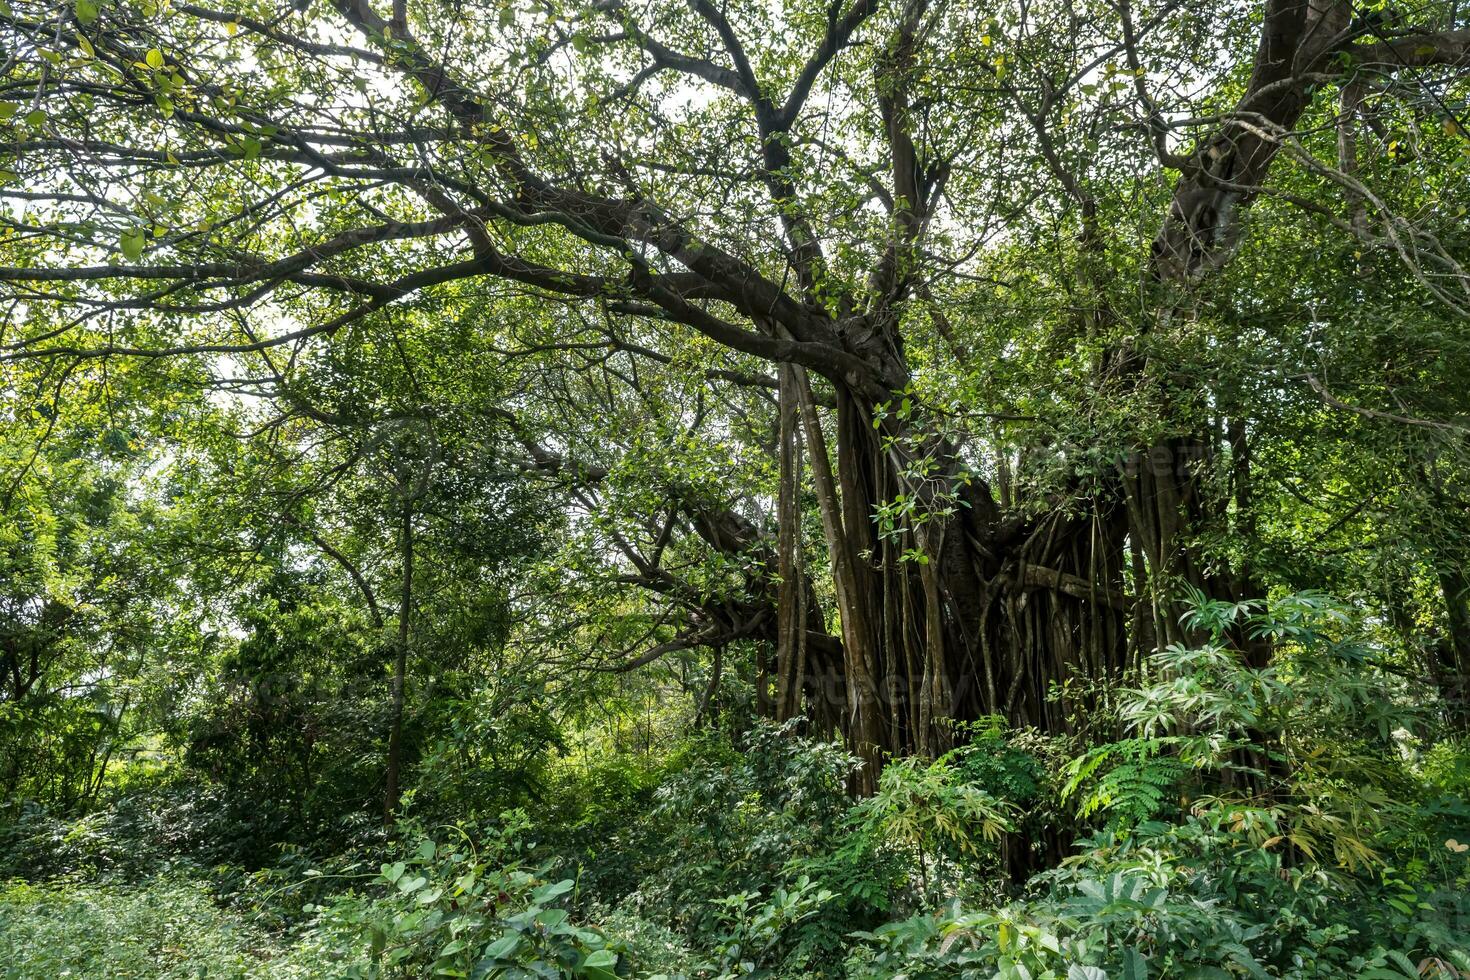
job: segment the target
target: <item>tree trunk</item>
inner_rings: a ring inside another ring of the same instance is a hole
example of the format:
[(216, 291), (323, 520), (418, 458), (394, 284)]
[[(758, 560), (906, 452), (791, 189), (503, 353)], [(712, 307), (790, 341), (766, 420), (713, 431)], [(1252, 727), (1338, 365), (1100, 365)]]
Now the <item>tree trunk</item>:
[[(780, 367), (778, 452), (779, 462), (778, 535), (778, 573), (780, 580), (777, 619), (777, 684), (775, 718), (785, 721), (799, 714), (801, 695), (806, 682), (807, 664), (807, 586), (801, 560), (800, 510), (800, 479), (799, 394), (794, 366), (785, 363)], [(759, 693), (763, 699), (766, 693), (763, 688)]]
[(398, 616), (398, 631), (393, 672), (391, 684), (390, 727), (385, 776), (384, 820), (389, 826), (393, 823), (400, 805), (400, 783), (403, 751), (402, 744), (406, 672), (411, 635), (410, 626), (411, 622), (414, 550), (411, 505), (406, 499), (403, 505), (399, 534), (402, 559), (402, 578)]
[[(964, 485), (953, 451), (917, 426), (882, 420), (874, 427), (875, 408), (838, 386), (832, 451), (807, 377), (795, 368), (801, 421), (830, 560), (842, 636), (843, 724), (853, 748), (866, 764), (859, 789), (870, 789), (884, 757), (905, 754), (939, 755), (954, 743), (953, 721), (1000, 714), (1013, 724), (1064, 731), (1075, 704), (1068, 682), (1118, 681), (1128, 661), (1127, 627), (1130, 611), (1123, 587), (1128, 526), (1122, 505), (1102, 494), (1083, 499), (1085, 506), (1025, 520), (1002, 512), (983, 485)], [(777, 646), (777, 676), (792, 676), (796, 645), (781, 629)], [(939, 477), (913, 478), (913, 459), (922, 455), (936, 462)], [(784, 608), (797, 605), (795, 584), (782, 592)], [(893, 448), (899, 443), (923, 447), (919, 454)], [(894, 501), (911, 501), (913, 508), (893, 510)], [(881, 508), (898, 515), (874, 521)]]
[(1437, 573), (1446, 610), (1447, 632), (1437, 646), (1436, 679), (1447, 708), (1449, 724), (1460, 730), (1470, 729), (1470, 577), (1459, 567), (1444, 567)]

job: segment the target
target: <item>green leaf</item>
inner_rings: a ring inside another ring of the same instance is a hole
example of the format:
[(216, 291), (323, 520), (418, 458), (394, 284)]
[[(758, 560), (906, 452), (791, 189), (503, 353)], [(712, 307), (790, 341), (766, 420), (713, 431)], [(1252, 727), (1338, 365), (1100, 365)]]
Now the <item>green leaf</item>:
[(550, 883), (539, 887), (532, 892), (532, 901), (537, 904), (544, 904), (556, 898), (569, 892), (575, 887), (575, 883), (568, 878), (554, 883)]
[(159, 49), (155, 48), (150, 50), (146, 53), (144, 61), (146, 65), (153, 69), (158, 70), (164, 68), (164, 57), (162, 53)]
[(122, 233), (120, 240), (120, 248), (127, 259), (135, 261), (141, 257), (145, 242), (145, 233), (138, 229), (132, 229)]
[(487, 946), (484, 952), (484, 958), (488, 960), (495, 960), (506, 959), (518, 948), (522, 941), (522, 936), (514, 932), (506, 935)]
[(90, 25), (98, 19), (99, 13), (99, 8), (94, 0), (76, 0), (75, 9), (75, 14), (79, 22), (85, 25)]
[(598, 949), (589, 954), (582, 964), (581, 971), (582, 975), (593, 980), (616, 980), (617, 955), (608, 949)]
[(536, 917), (536, 921), (547, 929), (554, 929), (562, 925), (567, 919), (569, 914), (566, 910), (558, 908), (552, 908), (541, 911)]

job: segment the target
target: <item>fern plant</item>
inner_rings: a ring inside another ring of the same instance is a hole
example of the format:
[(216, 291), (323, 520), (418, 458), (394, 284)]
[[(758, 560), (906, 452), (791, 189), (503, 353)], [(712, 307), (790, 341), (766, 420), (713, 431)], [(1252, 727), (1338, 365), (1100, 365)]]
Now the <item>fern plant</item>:
[[(1129, 738), (1091, 748), (1069, 765), (1062, 794), (1084, 819), (1102, 816), (1129, 826), (1163, 815), (1175, 801), (1193, 811), (1216, 810), (1255, 847), (1288, 849), (1305, 861), (1355, 871), (1383, 863), (1379, 839), (1393, 826), (1405, 824), (1395, 788), (1405, 777), (1398, 738), (1419, 723), (1412, 696), (1397, 673), (1382, 669), (1385, 653), (1368, 640), (1369, 632), (1350, 607), (1319, 593), (1302, 593), (1265, 602), (1226, 603), (1199, 598), (1184, 623), (1208, 637), (1196, 646), (1166, 646), (1149, 659), (1147, 685), (1123, 692), (1119, 707)], [(1230, 641), (1240, 634), (1272, 642), (1274, 655), (1268, 666), (1252, 667)]]
[(1077, 800), (1077, 814), (1085, 819), (1100, 813), (1115, 815), (1133, 823), (1155, 818), (1174, 805), (1179, 798), (1179, 787), (1191, 769), (1178, 755), (1170, 752), (1183, 740), (1171, 737), (1138, 737), (1095, 747), (1069, 764), (1061, 795), (1064, 800)]

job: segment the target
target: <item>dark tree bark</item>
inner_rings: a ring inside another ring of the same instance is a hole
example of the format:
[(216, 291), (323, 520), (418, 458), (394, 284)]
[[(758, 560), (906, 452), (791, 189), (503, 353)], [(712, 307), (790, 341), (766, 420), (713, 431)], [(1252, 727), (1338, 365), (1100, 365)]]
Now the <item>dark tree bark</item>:
[(1441, 568), (1438, 576), (1446, 612), (1447, 631), (1438, 644), (1435, 675), (1447, 707), (1451, 724), (1460, 729), (1470, 728), (1470, 579), (1461, 568)]

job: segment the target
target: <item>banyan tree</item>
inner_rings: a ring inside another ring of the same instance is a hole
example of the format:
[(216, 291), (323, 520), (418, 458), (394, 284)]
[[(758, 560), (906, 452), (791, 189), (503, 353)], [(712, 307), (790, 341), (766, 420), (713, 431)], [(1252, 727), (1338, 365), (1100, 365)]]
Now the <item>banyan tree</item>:
[[(1463, 224), (1447, 212), (1462, 142), (1470, 31), (1453, 3), (1394, 8), (1335, 0), (1101, 0), (980, 3), (955, 0), (303, 0), (291, 7), (257, 0), (12, 0), (2, 9), (5, 357), (72, 366), (118, 359), (199, 358), (276, 399), (283, 414), (331, 426), (385, 425), (315, 375), (351, 337), (445, 319), (468, 324), (466, 356), (528, 365), (524, 387), (484, 409), (485, 425), (514, 448), (526, 478), (543, 480), (590, 516), (627, 471), (579, 451), (578, 432), (603, 400), (659, 411), (658, 372), (680, 369), (703, 383), (699, 404), (668, 420), (661, 455), (739, 425), (766, 433), (771, 481), (736, 499), (667, 470), (599, 525), (603, 579), (642, 597), (643, 646), (586, 652), (589, 667), (626, 670), (684, 651), (710, 651), (712, 695), (730, 658), (748, 656), (763, 711), (843, 732), (862, 757), (944, 750), (955, 720), (999, 714), (1012, 723), (1062, 731), (1078, 697), (1122, 676), (1156, 645), (1190, 640), (1179, 613), (1189, 595), (1231, 600), (1260, 593), (1249, 552), (1256, 426), (1250, 394), (1192, 368), (1187, 351), (1240, 347), (1292, 297), (1299, 309), (1352, 290), (1355, 272), (1335, 259), (1308, 276), (1293, 272), (1329, 239), (1405, 287), (1401, 302), (1462, 331), (1470, 299)], [(1330, 410), (1365, 412), (1310, 368), (1320, 354), (1307, 339), (1269, 382)], [(1470, 639), (1460, 630), (1439, 651), (1444, 678), (1470, 673)], [(689, 580), (693, 552), (723, 561), (722, 589)], [(1468, 623), (1463, 575), (1446, 570), (1441, 601)], [(1264, 640), (1240, 636), (1243, 656), (1269, 658)]]

